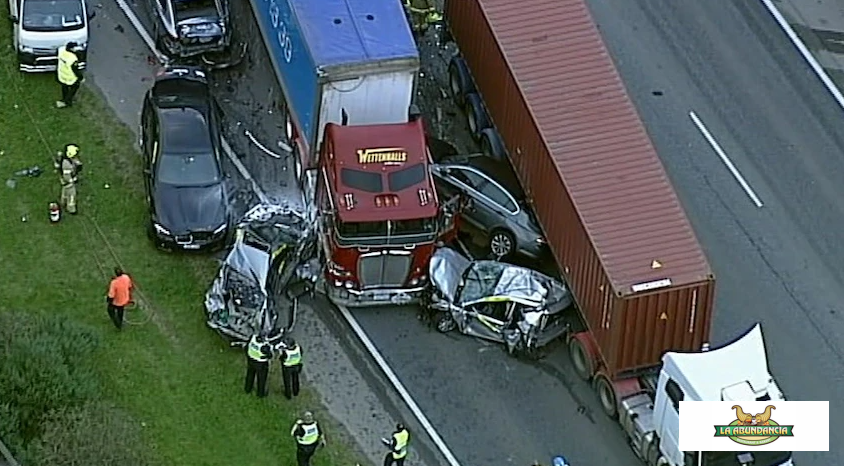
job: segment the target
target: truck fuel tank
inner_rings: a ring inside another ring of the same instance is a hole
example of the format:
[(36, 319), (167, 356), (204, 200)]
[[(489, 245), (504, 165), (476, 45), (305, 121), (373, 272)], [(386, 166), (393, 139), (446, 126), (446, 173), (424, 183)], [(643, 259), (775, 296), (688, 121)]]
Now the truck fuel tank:
[(649, 464), (649, 457), (654, 454), (656, 449), (654, 444), (656, 427), (654, 418), (653, 401), (650, 395), (646, 393), (641, 393), (622, 400), (619, 412), (619, 422), (627, 435), (633, 450), (642, 460)]

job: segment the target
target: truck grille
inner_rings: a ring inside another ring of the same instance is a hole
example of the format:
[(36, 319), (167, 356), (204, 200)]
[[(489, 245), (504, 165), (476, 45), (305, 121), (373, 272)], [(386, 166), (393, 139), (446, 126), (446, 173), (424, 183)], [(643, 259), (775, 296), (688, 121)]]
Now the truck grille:
[(399, 255), (386, 253), (361, 257), (359, 261), (358, 272), (358, 278), (362, 288), (391, 287), (400, 287), (404, 285), (410, 270), (413, 256), (409, 254), (405, 254)]

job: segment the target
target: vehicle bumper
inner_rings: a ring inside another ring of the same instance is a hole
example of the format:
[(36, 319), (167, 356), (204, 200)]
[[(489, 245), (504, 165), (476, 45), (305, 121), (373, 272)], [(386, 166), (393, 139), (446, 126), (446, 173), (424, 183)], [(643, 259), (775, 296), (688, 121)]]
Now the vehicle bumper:
[(225, 38), (219, 38), (207, 43), (184, 44), (171, 38), (167, 38), (162, 41), (164, 50), (163, 51), (169, 58), (183, 58), (181, 59), (196, 57), (208, 53), (221, 53), (227, 51), (229, 44), (229, 40)]
[[(31, 73), (50, 72), (55, 72), (57, 68), (57, 55), (53, 54), (41, 54), (17, 51), (17, 57), (20, 71)], [(77, 53), (79, 60), (79, 66), (81, 70), (86, 68), (87, 51), (81, 51)]]
[(326, 294), (329, 299), (336, 304), (348, 307), (364, 307), (394, 305), (411, 305), (419, 303), (420, 299), (425, 287), (421, 286), (410, 288), (397, 288), (366, 290), (362, 291), (339, 287), (326, 283), (325, 288)]
[(212, 252), (224, 249), (226, 245), (227, 234), (224, 232), (218, 235), (205, 239), (194, 239), (192, 235), (183, 235), (188, 238), (179, 237), (178, 242), (175, 236), (166, 236), (151, 231), (150, 236), (157, 249), (173, 252), (177, 251), (198, 252)]
[(531, 259), (542, 259), (546, 257), (550, 252), (550, 250), (546, 243), (538, 243), (534, 242), (530, 244), (522, 246), (518, 250), (518, 254)]

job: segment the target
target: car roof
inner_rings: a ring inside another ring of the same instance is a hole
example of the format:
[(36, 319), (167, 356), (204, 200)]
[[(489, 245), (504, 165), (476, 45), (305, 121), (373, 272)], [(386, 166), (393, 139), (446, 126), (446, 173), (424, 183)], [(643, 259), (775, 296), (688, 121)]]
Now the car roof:
[(438, 165), (443, 166), (466, 167), (473, 169), (482, 173), (495, 181), (503, 187), (514, 197), (521, 202), (526, 197), (517, 177), (509, 163), (493, 160), (485, 156), (457, 156), (459, 157), (449, 158)]
[(207, 113), (192, 107), (179, 107), (177, 108), (159, 108), (158, 113), (161, 127), (162, 151), (171, 151), (191, 153), (210, 151), (214, 150)]

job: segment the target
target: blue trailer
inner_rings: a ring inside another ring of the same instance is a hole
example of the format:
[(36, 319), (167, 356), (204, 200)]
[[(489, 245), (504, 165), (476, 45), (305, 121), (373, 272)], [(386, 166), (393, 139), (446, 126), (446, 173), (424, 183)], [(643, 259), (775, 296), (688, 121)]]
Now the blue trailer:
[(260, 30), (286, 101), (286, 138), (297, 153), (296, 176), (301, 179), (304, 168), (314, 168), (324, 128), (327, 123), (347, 124), (352, 126), (403, 123), (407, 122), (420, 62), (418, 51), (400, 0), (250, 0)]

